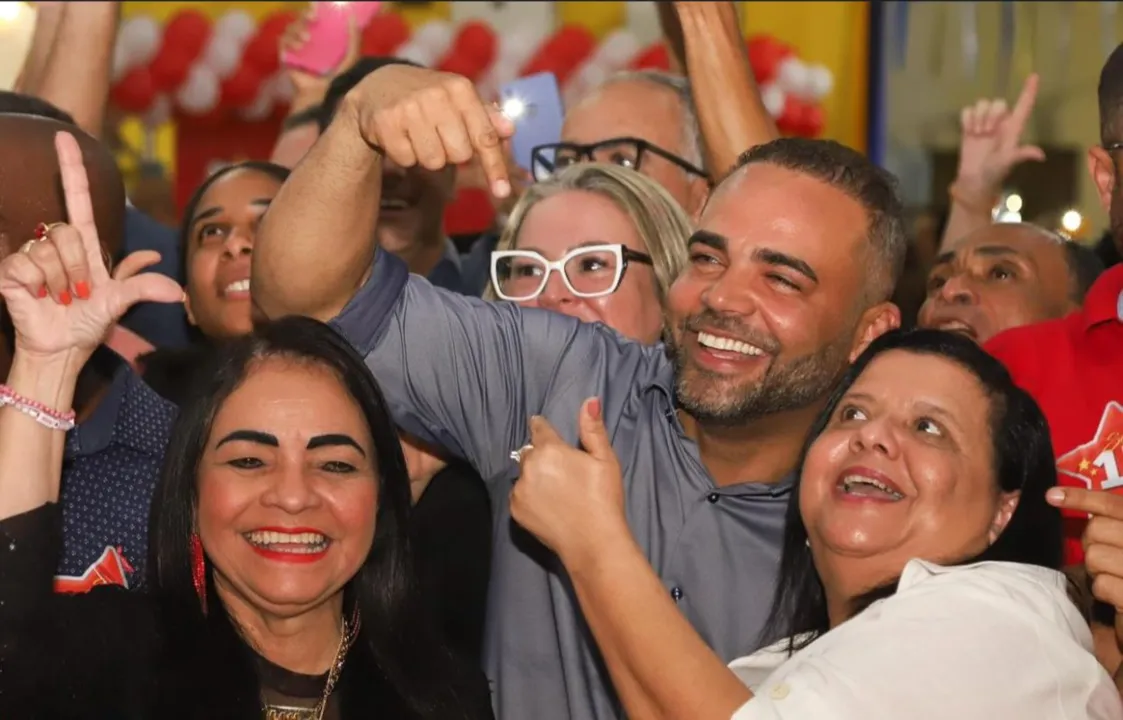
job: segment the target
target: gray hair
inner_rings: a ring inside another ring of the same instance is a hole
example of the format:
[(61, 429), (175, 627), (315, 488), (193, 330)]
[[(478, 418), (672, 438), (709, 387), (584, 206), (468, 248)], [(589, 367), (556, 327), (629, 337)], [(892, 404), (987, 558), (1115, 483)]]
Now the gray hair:
[(620, 71), (607, 78), (599, 87), (626, 82), (647, 83), (671, 91), (678, 97), (683, 113), (683, 142), (686, 153), (683, 158), (701, 169), (706, 169), (705, 156), (701, 131), (689, 81), (685, 76), (658, 70)]

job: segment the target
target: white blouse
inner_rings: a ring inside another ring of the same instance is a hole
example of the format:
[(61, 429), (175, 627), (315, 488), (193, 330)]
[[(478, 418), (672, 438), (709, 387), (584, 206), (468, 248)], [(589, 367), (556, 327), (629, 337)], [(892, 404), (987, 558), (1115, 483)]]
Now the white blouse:
[(732, 720), (1116, 720), (1123, 719), (1123, 702), (1112, 680), (1094, 657), (1092, 635), (1082, 615), (1068, 598), (1064, 574), (1034, 566), (994, 561), (950, 568), (914, 559), (906, 566), (894, 596), (878, 602), (788, 658), (783, 641), (728, 665), (756, 695), (733, 715)]

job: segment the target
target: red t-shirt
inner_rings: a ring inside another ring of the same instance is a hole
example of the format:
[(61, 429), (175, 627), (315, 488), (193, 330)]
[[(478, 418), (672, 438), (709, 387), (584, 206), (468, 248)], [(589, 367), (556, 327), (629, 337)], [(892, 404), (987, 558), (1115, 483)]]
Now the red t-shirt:
[[(1048, 420), (1057, 461), (1059, 485), (1123, 490), (1123, 420), (1123, 265), (1117, 265), (1103, 274), (1091, 288), (1080, 311), (1058, 320), (1011, 329), (991, 339), (984, 347), (1007, 367), (1015, 382), (1034, 397)], [(1072, 564), (1084, 562), (1080, 538), (1087, 520), (1086, 516), (1065, 513), (1065, 562)]]

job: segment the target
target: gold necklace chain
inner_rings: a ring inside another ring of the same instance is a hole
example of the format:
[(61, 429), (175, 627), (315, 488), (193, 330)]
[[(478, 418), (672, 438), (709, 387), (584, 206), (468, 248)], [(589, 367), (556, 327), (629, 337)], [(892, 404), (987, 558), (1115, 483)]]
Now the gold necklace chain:
[(322, 696), (313, 708), (303, 708), (263, 705), (265, 720), (323, 720), (328, 700), (335, 688), (344, 665), (347, 653), (358, 635), (360, 624), (358, 608), (356, 607), (350, 624), (345, 617), (341, 622), (340, 643), (334, 658), (329, 668)]

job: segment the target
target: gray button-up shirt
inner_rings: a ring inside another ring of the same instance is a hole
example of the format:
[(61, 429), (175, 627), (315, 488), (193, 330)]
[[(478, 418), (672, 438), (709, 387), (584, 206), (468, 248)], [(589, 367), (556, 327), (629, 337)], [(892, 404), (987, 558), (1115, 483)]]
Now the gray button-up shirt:
[(604, 420), (624, 472), (627, 516), (634, 536), (684, 614), (713, 649), (726, 661), (754, 652), (771, 603), (790, 482), (716, 487), (700, 458), (697, 445), (685, 435), (674, 411), (673, 369), (664, 349), (628, 341), (601, 324), (585, 324), (563, 315), (455, 295), (408, 274), (402, 261), (379, 251), (371, 278), (333, 322), (365, 357), (402, 428), (468, 458), (489, 485), (495, 511), (494, 548), (484, 664), (492, 685), (497, 715), (505, 720), (606, 719), (622, 716), (611, 683), (559, 560), (511, 521), (507, 494), (519, 470), (508, 454), (528, 442), (528, 419), (536, 413), (547, 418), (567, 441), (576, 445), (578, 410), (587, 397), (600, 396)]

